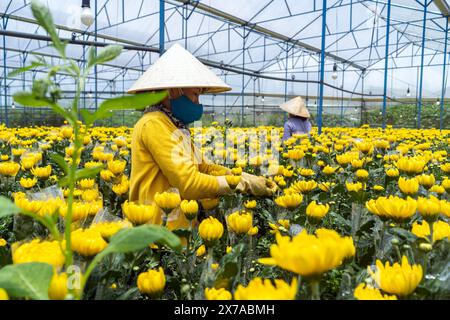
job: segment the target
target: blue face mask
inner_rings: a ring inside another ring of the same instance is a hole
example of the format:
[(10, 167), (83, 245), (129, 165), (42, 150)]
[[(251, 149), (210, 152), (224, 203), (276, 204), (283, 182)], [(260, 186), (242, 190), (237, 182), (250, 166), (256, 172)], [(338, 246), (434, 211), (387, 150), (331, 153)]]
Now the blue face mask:
[(174, 116), (179, 120), (185, 124), (189, 124), (200, 119), (203, 113), (203, 105), (192, 102), (187, 96), (183, 95), (176, 99), (171, 99), (170, 102), (172, 110), (171, 111)]

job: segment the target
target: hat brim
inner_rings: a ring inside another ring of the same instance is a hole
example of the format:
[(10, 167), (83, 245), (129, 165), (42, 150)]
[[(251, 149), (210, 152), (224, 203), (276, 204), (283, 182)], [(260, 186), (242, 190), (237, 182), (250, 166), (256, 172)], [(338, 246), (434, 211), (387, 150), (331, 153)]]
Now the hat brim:
[(285, 111), (293, 115), (308, 118), (310, 118), (310, 114), (303, 101), (300, 97), (296, 97), (296, 98), (290, 100), (280, 105), (280, 108)]
[(184, 48), (178, 44), (175, 44), (168, 50), (146, 71), (139, 78), (126, 92), (131, 93), (182, 88), (197, 88), (202, 89), (203, 93), (218, 93), (231, 90), (231, 87), (219, 78), (216, 74)]
[(127, 93), (132, 94), (137, 93), (141, 93), (150, 91), (154, 91), (167, 90), (180, 88), (181, 89), (193, 88), (202, 90), (202, 94), (209, 93), (220, 93), (232, 90), (232, 88), (230, 87), (211, 87), (199, 86), (179, 85), (172, 85), (168, 86), (159, 86), (151, 87), (143, 89), (137, 89), (135, 90), (131, 89), (127, 91)]

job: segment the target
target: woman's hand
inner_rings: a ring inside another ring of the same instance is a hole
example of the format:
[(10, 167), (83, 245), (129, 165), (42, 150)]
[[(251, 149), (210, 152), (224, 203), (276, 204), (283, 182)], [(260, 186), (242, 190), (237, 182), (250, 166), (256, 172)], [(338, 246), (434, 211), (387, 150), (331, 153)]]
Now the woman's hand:
[(245, 172), (243, 172), (241, 176), (240, 182), (235, 189), (243, 193), (247, 193), (251, 194), (255, 196), (272, 196), (278, 188), (275, 183), (263, 177), (259, 176), (252, 175)]

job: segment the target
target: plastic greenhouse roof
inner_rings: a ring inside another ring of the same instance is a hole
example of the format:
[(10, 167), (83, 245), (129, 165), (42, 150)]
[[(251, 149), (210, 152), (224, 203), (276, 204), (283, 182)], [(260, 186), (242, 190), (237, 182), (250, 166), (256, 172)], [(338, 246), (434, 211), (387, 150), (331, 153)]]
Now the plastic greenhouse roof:
[[(237, 1), (204, 0), (200, 1), (166, 0), (166, 18), (165, 48), (170, 47), (171, 43), (179, 42), (199, 58), (266, 76), (307, 81), (318, 81), (322, 24), (322, 0), (257, 0)], [(326, 81), (337, 87), (341, 86), (348, 91), (361, 91), (361, 77), (365, 76), (365, 90), (381, 95), (385, 51), (387, 8), (388, 0), (329, 0), (327, 12), (326, 51), (329, 55), (326, 60)], [(392, 0), (389, 52), (389, 68), (390, 96), (400, 95), (410, 86), (413, 92), (417, 86), (416, 75), (420, 60), (424, 17), (423, 2), (431, 0)], [(159, 48), (159, 0), (97, 0), (97, 41), (110, 43), (117, 42), (132, 45), (143, 45)], [(446, 24), (447, 20), (433, 1), (427, 8), (424, 59), (424, 95), (435, 96), (440, 89), (436, 84), (435, 78), (441, 78)], [(121, 56), (109, 64), (99, 67), (97, 75), (98, 91), (125, 91), (147, 67), (159, 57), (157, 53), (126, 50)], [(71, 38), (74, 31), (77, 40), (94, 40), (94, 25), (88, 28), (82, 26), (79, 20), (81, 0), (46, 0), (59, 27), (61, 38)], [(0, 5), (4, 30), (44, 35), (44, 31), (33, 22), (28, 0), (1, 0)], [(18, 68), (26, 61), (31, 61), (33, 54), (43, 55), (51, 59), (55, 52), (46, 41), (5, 36), (7, 68)], [(251, 82), (251, 77), (228, 71), (214, 69), (219, 75), (224, 76), (235, 92), (245, 91)], [(285, 82), (265, 79), (258, 82), (259, 92), (285, 93)], [(17, 90), (31, 80), (31, 75), (9, 79), (10, 90)], [(83, 46), (70, 44), (69, 55), (83, 61)], [(334, 82), (330, 78), (332, 67), (337, 62), (339, 72), (346, 73), (344, 84), (341, 78)], [(61, 86), (67, 90), (74, 86), (61, 75)], [(88, 83), (88, 90), (93, 90), (94, 75)], [(326, 94), (336, 94), (336, 89), (328, 88)], [(95, 0), (90, 0), (93, 10)], [(315, 88), (309, 94), (317, 93)]]

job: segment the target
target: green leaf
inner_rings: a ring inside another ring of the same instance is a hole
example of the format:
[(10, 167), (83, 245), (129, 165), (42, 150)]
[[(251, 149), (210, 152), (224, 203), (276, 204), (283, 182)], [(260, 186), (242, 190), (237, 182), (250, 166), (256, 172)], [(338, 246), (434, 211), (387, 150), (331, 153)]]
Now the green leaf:
[(63, 170), (65, 174), (67, 174), (69, 170), (69, 167), (67, 163), (61, 155), (54, 153), (53, 153), (48, 156), (53, 160), (53, 161), (57, 163), (59, 167)]
[(25, 106), (32, 107), (45, 107), (50, 106), (53, 111), (59, 114), (72, 124), (76, 121), (73, 115), (61, 106), (45, 98), (38, 97), (32, 93), (20, 91), (21, 92), (16, 92), (13, 96), (15, 101), (20, 104)]
[(76, 121), (76, 120), (75, 116), (61, 106), (55, 103), (51, 103), (49, 104), (53, 111), (59, 114), (66, 119), (69, 123), (73, 125)]
[(86, 125), (87, 126), (89, 127), (91, 125), (95, 122), (95, 118), (94, 113), (86, 109), (82, 109), (81, 108), (80, 113), (83, 118)]
[(9, 199), (3, 196), (0, 196), (0, 218), (1, 218), (19, 213), (22, 211), (19, 207), (18, 207)]
[(90, 49), (88, 55), (87, 68), (90, 68), (95, 65), (104, 63), (112, 60), (118, 57), (121, 53), (123, 49), (123, 46), (119, 45), (109, 45), (96, 54), (95, 53), (95, 48), (93, 47)]
[(388, 229), (389, 234), (390, 233), (406, 240), (409, 242), (415, 242), (418, 238), (416, 235), (409, 231), (404, 229), (395, 227), (396, 228), (392, 228)]
[(80, 169), (76, 171), (75, 176), (76, 180), (87, 178), (91, 178), (96, 176), (104, 167), (103, 165), (98, 165), (98, 166), (87, 168)]
[(48, 300), (48, 290), (53, 274), (53, 268), (51, 265), (44, 263), (35, 263), (31, 263), (8, 265), (1, 269), (0, 270), (0, 287), (6, 290), (9, 295), (14, 297), (21, 298), (25, 297), (37, 300)]
[(34, 107), (42, 107), (49, 106), (51, 103), (48, 99), (38, 98), (33, 94), (29, 92), (17, 92), (12, 96), (14, 97), (14, 101), (25, 106)]
[(232, 249), (232, 252), (223, 256), (219, 265), (220, 266), (216, 273), (217, 274), (215, 282), (215, 285), (221, 286), (225, 286), (229, 288), (231, 287), (231, 279), (235, 277), (239, 272), (239, 258), (244, 248), (244, 244), (239, 244)]
[(25, 72), (35, 68), (40, 67), (46, 66), (46, 64), (37, 61), (33, 61), (30, 65), (22, 68), (17, 69), (13, 71), (8, 74), (8, 77), (13, 77), (17, 75)]
[(181, 228), (171, 231), (176, 235), (180, 237), (184, 237), (186, 238), (191, 235), (191, 230), (184, 228)]
[(158, 225), (144, 225), (137, 227), (123, 229), (113, 236), (111, 238), (109, 245), (100, 254), (105, 255), (111, 253), (126, 253), (144, 249), (153, 243), (156, 243), (167, 246), (175, 250), (181, 250), (181, 242), (178, 236), (174, 234), (166, 228)]
[[(82, 179), (95, 177), (104, 167), (103, 165), (93, 167), (89, 168), (85, 168), (77, 170), (75, 174), (75, 181)], [(64, 186), (68, 185), (69, 181), (68, 176), (66, 176), (59, 180), (59, 185), (63, 187)]]
[(37, 21), (39, 25), (45, 29), (51, 38), (54, 46), (61, 55), (61, 56), (65, 57), (65, 45), (60, 39), (58, 35), (50, 12), (47, 6), (43, 5), (40, 1), (36, 0), (32, 0), (31, 4), (31, 8), (33, 15)]
[(163, 100), (168, 94), (167, 90), (160, 92), (155, 92), (143, 93), (132, 95), (128, 95), (110, 99), (106, 100), (102, 102), (99, 108), (94, 114), (96, 119), (100, 119), (108, 117), (112, 115), (111, 110), (138, 109), (142, 109), (148, 106), (156, 104)]

